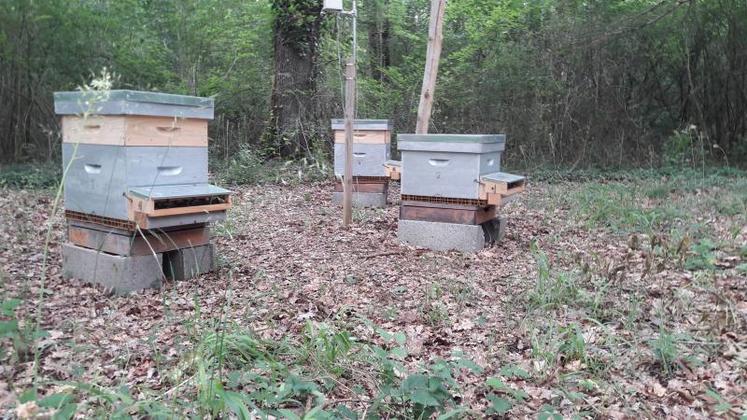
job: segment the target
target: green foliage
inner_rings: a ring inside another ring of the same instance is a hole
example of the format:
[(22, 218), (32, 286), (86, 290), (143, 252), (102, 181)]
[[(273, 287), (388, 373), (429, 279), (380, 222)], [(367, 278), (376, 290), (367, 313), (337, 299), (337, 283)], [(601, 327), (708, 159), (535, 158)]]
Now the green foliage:
[[(738, 56), (745, 49), (747, 8), (743, 1), (689, 2), (656, 5), (652, 1), (562, 2), (539, 0), (525, 2), (464, 0), (446, 5), (444, 44), (432, 120), (433, 132), (506, 132), (509, 136), (508, 162), (530, 168), (543, 161), (572, 167), (675, 166), (700, 166), (704, 163), (743, 165), (747, 153), (743, 119), (745, 105), (738, 94), (745, 63)], [(227, 161), (244, 145), (258, 146), (271, 115), (270, 101), (274, 67), (272, 50), (275, 45), (287, 45), (312, 61), (323, 88), (303, 106), (300, 130), (323, 136), (330, 117), (342, 115), (341, 58), (350, 55), (348, 19), (320, 14), (321, 0), (205, 0), (121, 1), (7, 0), (0, 3), (0, 103), (9, 105), (0, 109), (0, 159), (8, 162), (59, 158), (59, 134), (51, 102), (53, 90), (73, 89), (105, 65), (118, 75), (114, 88), (146, 89), (216, 97), (216, 119), (211, 125), (211, 152)], [(421, 84), (427, 37), (429, 3), (422, 0), (385, 1), (373, 0), (360, 3), (358, 112), (361, 117), (391, 119), (399, 132), (412, 131)], [(296, 139), (290, 124), (281, 129)], [(308, 142), (330, 147), (319, 137)], [(289, 90), (306, 82), (296, 80)]]
[[(664, 204), (647, 207), (636, 189), (629, 184), (617, 183), (591, 184), (585, 187), (573, 197), (580, 217), (592, 226), (602, 226), (621, 231), (634, 231), (646, 233), (650, 233), (665, 226), (674, 224), (678, 219), (684, 217), (684, 212), (679, 208)], [(648, 195), (664, 195), (657, 192), (652, 193)]]
[(556, 408), (550, 405), (545, 404), (541, 407), (537, 417), (538, 420), (562, 420), (563, 416), (559, 413)]
[(9, 348), (14, 351), (10, 354), (6, 354), (6, 348), (4, 345), (0, 350), (0, 360), (9, 357), (16, 362), (25, 362), (31, 359), (34, 354), (34, 344), (40, 339), (46, 336), (46, 332), (34, 329), (27, 320), (19, 319), (16, 313), (17, 308), (22, 304), (22, 300), (10, 298), (12, 299), (5, 299), (0, 302), (0, 341), (10, 341), (11, 345)]
[(263, 178), (265, 168), (262, 160), (254, 150), (246, 146), (244, 146), (232, 157), (220, 172), (219, 177), (222, 182), (229, 184), (250, 184), (255, 183)]
[(289, 160), (285, 161), (275, 160), (265, 161), (255, 149), (249, 146), (243, 146), (231, 159), (224, 164), (217, 162), (216, 177), (223, 183), (231, 185), (240, 185), (272, 182), (286, 184), (315, 181), (326, 179), (331, 175), (331, 166), (326, 155), (320, 152), (314, 152), (310, 155), (296, 160)]
[(566, 362), (576, 360), (586, 362), (587, 360), (587, 353), (585, 340), (579, 325), (575, 323), (560, 329), (561, 339), (562, 341), (559, 350)]
[(659, 331), (657, 338), (649, 342), (650, 347), (658, 364), (667, 375), (671, 375), (676, 363), (680, 356), (679, 342), (676, 336), (662, 327)]
[(51, 188), (57, 186), (62, 175), (62, 171), (61, 166), (57, 163), (50, 163), (46, 164), (18, 164), (0, 168), (0, 187), (37, 189), (42, 188)]
[(691, 126), (686, 129), (675, 131), (665, 142), (662, 154), (663, 158), (665, 164), (674, 167), (700, 166), (705, 164), (705, 140), (702, 133), (698, 133), (696, 126)]
[(509, 378), (528, 379), (530, 378), (530, 374), (523, 369), (517, 366), (513, 365), (507, 365), (502, 367), (500, 371), (501, 375)]
[(529, 294), (529, 299), (532, 306), (536, 308), (550, 308), (561, 305), (564, 305), (576, 302), (580, 295), (580, 291), (577, 285), (577, 274), (570, 272), (553, 272), (547, 254), (538, 248), (535, 242), (531, 244), (531, 251), (537, 265), (537, 277), (534, 288)]
[(429, 418), (435, 413), (438, 408), (443, 406), (452, 401), (452, 397), (443, 381), (439, 377), (420, 374), (414, 374), (407, 377), (400, 386), (400, 390), (403, 398), (412, 404), (412, 413), (414, 418)]
[[(488, 414), (494, 414), (504, 416), (516, 405), (522, 403), (529, 398), (528, 394), (524, 391), (519, 389), (515, 389), (507, 385), (500, 379), (496, 377), (487, 378), (486, 384), (491, 392), (486, 397), (490, 403), (488, 410)], [(508, 366), (501, 369), (501, 374), (508, 377), (513, 376), (517, 368), (514, 366)], [(528, 374), (522, 370), (523, 374), (520, 376), (523, 380), (528, 378)]]
[(691, 255), (689, 255), (684, 266), (689, 270), (695, 270), (712, 269), (715, 267), (716, 259), (714, 252), (713, 252), (716, 246), (712, 241), (706, 238), (691, 247)]
[(707, 396), (713, 399), (717, 402), (715, 409), (717, 414), (724, 414), (732, 409), (732, 405), (726, 400), (717, 392), (710, 388), (706, 392), (706, 396)]
[[(369, 415), (383, 417), (406, 414), (406, 418), (429, 418), (435, 414), (445, 419), (457, 416), (466, 410), (457, 405), (454, 394), (459, 391), (453, 372), (479, 373), (483, 370), (458, 351), (448, 360), (436, 360), (426, 367), (410, 371), (400, 362), (407, 356), (405, 335), (400, 332), (392, 333), (370, 324), (387, 345), (382, 347), (357, 342), (348, 332), (336, 329), (332, 324), (308, 322), (300, 342), (262, 340), (251, 332), (231, 326), (215, 329), (202, 336), (197, 343), (194, 351), (184, 356), (172, 379), (193, 399), (162, 399), (141, 388), (142, 398), (135, 399), (127, 387), (110, 389), (91, 384), (73, 384), (76, 393), (50, 397), (45, 404), (59, 403), (59, 407), (74, 413), (76, 400), (85, 400), (87, 405), (94, 404), (96, 413), (112, 413), (113, 418), (123, 418), (128, 415), (161, 418), (181, 417), (188, 413), (214, 418), (228, 416), (242, 419), (271, 416), (279, 418), (310, 419), (357, 418), (356, 412), (344, 405), (326, 408), (327, 395), (334, 392), (339, 379), (356, 374), (376, 392), (371, 397), (363, 386), (358, 392), (373, 400), (367, 411)], [(34, 394), (28, 400), (39, 400)]]

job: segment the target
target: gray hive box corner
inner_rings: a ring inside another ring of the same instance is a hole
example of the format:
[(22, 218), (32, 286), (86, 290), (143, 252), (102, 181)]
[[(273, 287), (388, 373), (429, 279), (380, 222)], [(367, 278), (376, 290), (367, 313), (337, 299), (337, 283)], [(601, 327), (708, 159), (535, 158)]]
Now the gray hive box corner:
[(171, 94), (156, 92), (146, 92), (126, 90), (113, 90), (109, 91), (80, 91), (54, 92), (54, 99), (55, 113), (59, 115), (77, 115), (84, 114), (107, 115), (126, 115), (159, 116), (206, 119), (212, 120), (214, 116), (214, 99), (210, 98)]

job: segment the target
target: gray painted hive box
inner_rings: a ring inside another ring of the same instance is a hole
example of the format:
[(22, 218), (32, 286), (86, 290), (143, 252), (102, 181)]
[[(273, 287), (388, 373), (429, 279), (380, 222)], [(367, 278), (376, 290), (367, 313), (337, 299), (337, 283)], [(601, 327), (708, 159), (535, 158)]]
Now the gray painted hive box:
[(397, 136), (398, 148), (401, 152), (402, 179), (401, 184), (401, 194), (406, 195), (430, 197), (439, 197), (481, 200), (480, 182), (482, 176), (500, 171), (501, 155), (505, 148), (505, 135), (496, 135), (414, 134), (401, 134)]
[[(134, 221), (132, 192), (140, 187), (188, 185), (197, 192), (215, 187), (208, 185), (207, 121), (213, 118), (213, 100), (209, 98), (123, 90), (106, 92), (58, 92), (54, 95), (56, 112), (62, 116), (63, 152), (63, 168), (69, 168), (65, 177), (65, 210), (115, 219)], [(205, 211), (193, 212), (181, 205), (187, 202), (182, 188), (178, 197), (160, 197), (159, 219), (150, 218), (148, 213), (139, 216), (142, 228), (199, 223), (224, 218), (225, 212), (212, 207)], [(198, 207), (215, 204), (209, 199), (196, 197), (187, 206), (194, 210)], [(164, 212), (165, 200), (170, 200), (170, 212)], [(230, 192), (221, 189), (216, 196), (225, 197)], [(159, 202), (153, 197), (150, 203)]]
[[(354, 121), (353, 152), (353, 176), (358, 177), (362, 176), (383, 177), (387, 176), (384, 165), (390, 158), (390, 147), (391, 125), (388, 120), (379, 120), (357, 119)], [(344, 172), (346, 156), (345, 149), (345, 125), (343, 119), (332, 119), (331, 124), (335, 139), (334, 158), (334, 170), (336, 176), (343, 176)]]

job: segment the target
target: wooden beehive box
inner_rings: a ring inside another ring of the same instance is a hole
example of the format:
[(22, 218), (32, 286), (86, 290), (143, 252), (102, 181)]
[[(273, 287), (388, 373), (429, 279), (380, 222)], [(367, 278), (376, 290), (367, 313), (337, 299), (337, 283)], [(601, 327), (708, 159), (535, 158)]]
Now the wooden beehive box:
[[(136, 221), (130, 208), (135, 190), (163, 186), (191, 186), (180, 190), (180, 195), (190, 194), (184, 191), (190, 188), (197, 192), (211, 190), (208, 181), (208, 121), (213, 118), (213, 100), (209, 98), (124, 90), (105, 92), (58, 92), (54, 94), (56, 112), (62, 118), (63, 152), (63, 167), (68, 168), (64, 181), (66, 210), (75, 213), (93, 215), (111, 219)], [(216, 211), (195, 212), (190, 209), (173, 208), (157, 222), (153, 219), (149, 225), (159, 227), (204, 222), (223, 218), (225, 208), (210, 207)], [(229, 191), (221, 189), (217, 194), (224, 195)]]
[[(353, 176), (358, 177), (364, 176), (375, 177), (383, 177), (387, 176), (384, 165), (390, 158), (390, 148), (391, 126), (388, 120), (376, 120), (358, 119), (354, 121), (353, 148)], [(344, 175), (345, 159), (345, 125), (343, 119), (333, 119), (331, 123), (335, 141), (334, 152), (334, 165), (335, 175), (340, 176)]]
[(408, 134), (399, 134), (398, 139), (398, 147), (402, 154), (401, 167), (402, 178), (400, 191), (403, 195), (453, 198), (473, 200), (481, 200), (480, 181), (481, 176), (500, 171), (501, 156), (505, 146), (505, 135), (497, 135)]

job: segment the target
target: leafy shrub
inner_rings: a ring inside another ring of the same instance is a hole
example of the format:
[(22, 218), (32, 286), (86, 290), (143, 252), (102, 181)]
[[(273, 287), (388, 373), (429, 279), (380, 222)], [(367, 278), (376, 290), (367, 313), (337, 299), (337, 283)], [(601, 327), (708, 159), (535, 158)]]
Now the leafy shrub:
[(50, 188), (56, 186), (61, 178), (62, 174), (62, 169), (59, 163), (49, 163), (47, 164), (25, 164), (13, 165), (0, 169), (0, 187), (5, 187), (21, 189), (24, 188), (29, 189)]
[(244, 145), (234, 157), (230, 159), (221, 172), (219, 177), (223, 182), (234, 185), (243, 184), (251, 184), (259, 182), (262, 178), (263, 174), (263, 162), (256, 151)]
[(662, 156), (664, 161), (665, 165), (676, 167), (698, 166), (704, 163), (705, 159), (705, 155), (703, 134), (698, 132), (696, 126), (692, 125), (685, 129), (676, 131), (665, 142)]
[(258, 151), (247, 146), (243, 146), (226, 164), (220, 164), (217, 177), (224, 183), (232, 185), (254, 184), (266, 182), (271, 182), (285, 184), (323, 180), (329, 178), (332, 174), (331, 167), (328, 162), (327, 156), (321, 151), (312, 150), (308, 156), (295, 160), (282, 161), (276, 160), (264, 160)]

